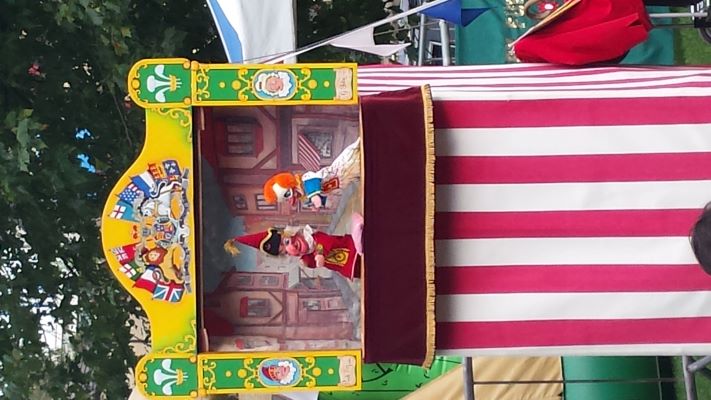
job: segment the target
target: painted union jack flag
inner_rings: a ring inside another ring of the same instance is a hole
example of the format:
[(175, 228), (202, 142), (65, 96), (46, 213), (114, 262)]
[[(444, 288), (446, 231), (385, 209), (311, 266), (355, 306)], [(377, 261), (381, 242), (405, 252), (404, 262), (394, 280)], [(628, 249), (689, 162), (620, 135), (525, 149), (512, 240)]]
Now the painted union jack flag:
[(153, 292), (153, 299), (163, 300), (170, 302), (179, 302), (183, 296), (184, 290), (184, 285), (171, 282), (167, 283), (159, 282), (156, 286)]
[(120, 248), (115, 248), (111, 249), (112, 253), (116, 256), (117, 260), (121, 263), (126, 262), (130, 259), (129, 258), (127, 254), (123, 249), (124, 248), (118, 247)]
[(493, 66), (359, 68), (359, 93), (365, 95), (427, 84), (432, 86), (436, 150), (436, 212), (435, 216), (437, 308), (437, 351), (441, 354), (466, 355), (601, 355), (710, 354), (711, 346), (711, 278), (700, 269), (691, 250), (687, 236), (705, 204), (711, 200), (711, 77), (705, 67), (619, 67), (567, 69), (553, 65), (515, 65)]

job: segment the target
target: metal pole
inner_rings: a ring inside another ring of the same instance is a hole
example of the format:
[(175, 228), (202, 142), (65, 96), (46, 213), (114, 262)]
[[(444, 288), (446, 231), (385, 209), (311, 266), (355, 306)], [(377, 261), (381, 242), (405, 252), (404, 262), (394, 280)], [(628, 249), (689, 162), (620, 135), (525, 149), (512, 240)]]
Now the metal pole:
[(450, 66), (451, 64), (450, 52), (449, 41), (449, 28), (447, 22), (441, 19), (439, 21), (439, 25), (441, 41), (442, 65), (445, 66)]
[[(698, 371), (707, 367), (707, 365), (711, 364), (711, 356), (706, 356), (698, 360), (693, 362), (689, 364), (687, 368), (690, 372), (698, 372)], [(691, 360), (693, 361), (693, 359), (689, 359)]]
[(697, 394), (695, 382), (695, 377), (693, 372), (691, 372), (689, 366), (692, 360), (689, 356), (682, 356), (682, 364), (684, 375), (684, 379), (686, 395), (686, 400), (697, 400)]
[(418, 45), (418, 57), (417, 66), (423, 66), (424, 60), (425, 48), (424, 50), (425, 42), (425, 23), (426, 17), (424, 14), (420, 14), (419, 30)]
[(651, 18), (681, 18), (688, 17), (697, 18), (709, 16), (707, 12), (689, 12), (687, 13), (651, 13), (647, 15)]
[(475, 400), (474, 393), (474, 389), (472, 361), (472, 357), (465, 357), (463, 360), (464, 382), (465, 383), (464, 388), (465, 400)]

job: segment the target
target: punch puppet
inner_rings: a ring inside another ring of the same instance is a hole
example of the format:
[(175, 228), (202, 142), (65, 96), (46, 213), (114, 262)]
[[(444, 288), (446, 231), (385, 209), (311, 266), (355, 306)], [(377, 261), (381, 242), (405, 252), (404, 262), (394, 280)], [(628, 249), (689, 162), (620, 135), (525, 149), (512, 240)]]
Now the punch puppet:
[(341, 236), (331, 235), (313, 230), (310, 226), (298, 227), (288, 227), (284, 229), (271, 228), (264, 232), (239, 236), (228, 240), (225, 244), (225, 250), (234, 255), (237, 255), (236, 241), (256, 248), (266, 254), (273, 256), (280, 256), (284, 255), (300, 258), (302, 265), (308, 268), (324, 267), (330, 270), (337, 272), (348, 279), (358, 278), (360, 274), (360, 231), (362, 227), (362, 217), (358, 214), (354, 214), (352, 226), (358, 242), (354, 242), (354, 237), (349, 234)]

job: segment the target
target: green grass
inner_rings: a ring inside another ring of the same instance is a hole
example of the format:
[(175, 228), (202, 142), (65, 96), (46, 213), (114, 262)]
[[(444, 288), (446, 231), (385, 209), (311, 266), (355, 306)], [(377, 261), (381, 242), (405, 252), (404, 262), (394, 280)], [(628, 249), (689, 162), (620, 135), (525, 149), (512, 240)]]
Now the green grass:
[(698, 30), (690, 27), (675, 30), (675, 60), (677, 65), (711, 65), (711, 44), (704, 41), (700, 36)]

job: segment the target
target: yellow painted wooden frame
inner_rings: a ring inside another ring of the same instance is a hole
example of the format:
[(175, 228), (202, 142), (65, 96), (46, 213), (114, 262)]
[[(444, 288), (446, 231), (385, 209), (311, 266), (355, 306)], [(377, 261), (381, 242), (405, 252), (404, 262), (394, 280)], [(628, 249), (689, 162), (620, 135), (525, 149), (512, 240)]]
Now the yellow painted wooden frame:
[[(356, 64), (250, 65), (202, 64), (184, 59), (142, 59), (131, 68), (128, 78), (129, 95), (135, 103), (146, 110), (146, 140), (138, 157), (121, 177), (107, 199), (101, 218), (102, 245), (109, 268), (119, 282), (141, 305), (150, 321), (152, 340), (151, 352), (138, 361), (135, 372), (137, 388), (150, 399), (189, 399), (206, 393), (261, 392), (280, 392), (286, 387), (290, 390), (358, 390), (361, 386), (361, 350), (257, 353), (199, 353), (197, 343), (197, 296), (193, 280), (196, 276), (194, 202), (195, 185), (192, 106), (247, 106), (312, 104), (325, 105), (357, 104)], [(260, 378), (246, 386), (217, 389), (206, 386), (207, 362), (245, 364), (247, 360), (258, 360), (262, 363), (293, 360), (304, 380), (283, 386), (265, 385)], [(285, 82), (277, 92), (268, 84), (269, 80), (279, 78)], [(331, 382), (337, 363), (339, 384), (321, 384)], [(330, 366), (323, 374), (321, 364)]]

